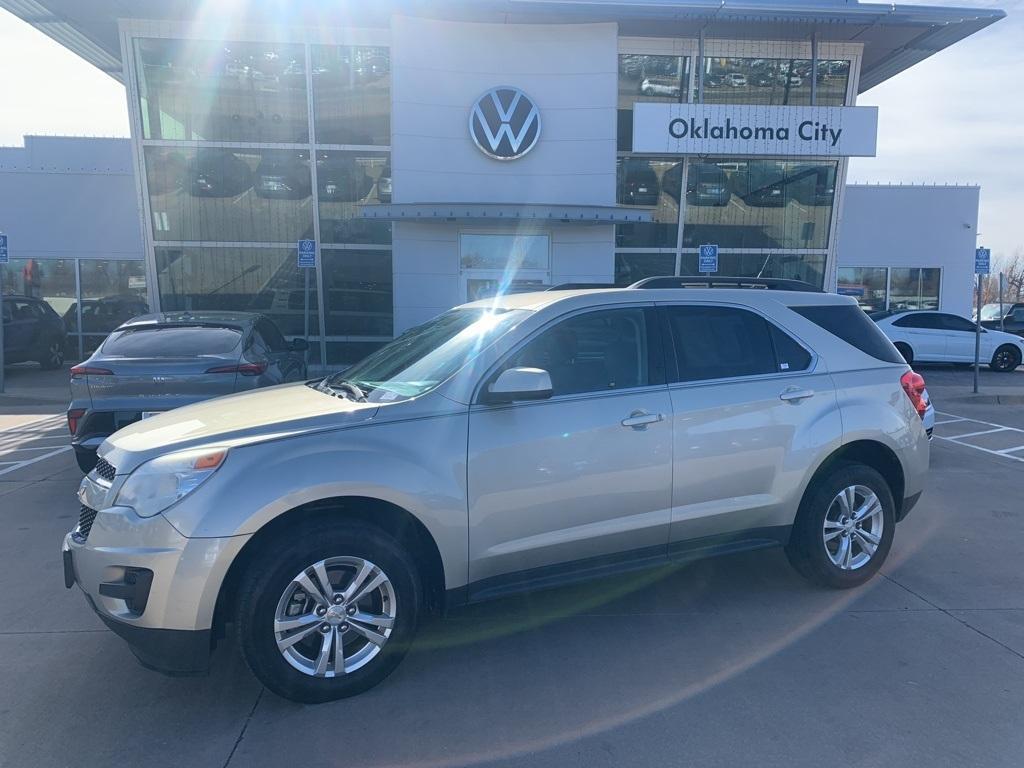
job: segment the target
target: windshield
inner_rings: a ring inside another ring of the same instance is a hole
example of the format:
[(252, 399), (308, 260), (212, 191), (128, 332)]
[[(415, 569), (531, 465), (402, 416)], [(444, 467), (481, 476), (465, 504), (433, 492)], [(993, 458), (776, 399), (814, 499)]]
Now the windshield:
[(1000, 316), (1000, 306), (997, 302), (992, 304), (987, 304), (982, 307), (981, 314), (981, 321), (998, 320)]
[(353, 366), (327, 380), (327, 384), (346, 382), (356, 385), (370, 401), (384, 402), (423, 394), (444, 381), (496, 339), (508, 331), (530, 312), (523, 310), (480, 309), (455, 309), (408, 330), (392, 342)]

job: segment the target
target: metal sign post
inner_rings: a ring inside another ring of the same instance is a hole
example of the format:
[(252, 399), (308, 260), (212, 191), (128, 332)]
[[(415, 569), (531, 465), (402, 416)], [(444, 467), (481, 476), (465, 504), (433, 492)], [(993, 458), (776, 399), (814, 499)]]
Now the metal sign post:
[(973, 387), (973, 391), (976, 395), (979, 391), (980, 349), (982, 299), (982, 277), (990, 273), (990, 252), (988, 248), (978, 247), (975, 254), (975, 273), (977, 277), (976, 320), (976, 328)]
[[(0, 266), (0, 393), (5, 392), (5, 379), (4, 368), (5, 364), (4, 349), (3, 307), (3, 276), (4, 270)], [(0, 265), (9, 264), (8, 238), (6, 234), (0, 234)]]
[(699, 253), (699, 272), (706, 274), (710, 274), (717, 273), (719, 269), (719, 263), (718, 256), (719, 246), (716, 244), (705, 244), (700, 246)]
[(1005, 273), (1001, 272), (999, 274), (999, 306), (1000, 330), (1005, 332), (1004, 311), (1004, 299)]
[(316, 244), (314, 239), (300, 239), (297, 245), (297, 266), (304, 271), (304, 337), (308, 346), (310, 326), (309, 301), (310, 283), (310, 270), (316, 268)]

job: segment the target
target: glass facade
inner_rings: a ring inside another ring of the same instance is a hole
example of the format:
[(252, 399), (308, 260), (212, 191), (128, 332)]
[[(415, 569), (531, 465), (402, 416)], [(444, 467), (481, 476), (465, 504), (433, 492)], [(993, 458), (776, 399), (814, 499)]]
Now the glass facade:
[[(808, 59), (729, 57), (706, 57), (703, 62), (704, 103), (768, 105), (810, 105), (813, 62)], [(817, 62), (816, 104), (826, 106), (841, 106), (845, 104), (851, 63), (846, 60), (826, 60)]]
[(891, 310), (936, 310), (940, 308), (941, 268), (842, 267), (838, 271), (837, 290), (839, 294), (854, 296), (865, 311)]
[[(262, 312), (274, 319), (289, 338), (308, 334), (312, 343), (311, 362), (344, 365), (393, 336), (393, 303), (390, 223), (361, 219), (359, 205), (391, 201), (390, 140), (390, 55), (387, 47), (265, 42), (219, 42), (143, 38), (134, 40), (145, 176), (155, 255), (157, 289), (163, 309), (230, 309)], [(297, 265), (297, 240), (318, 240), (318, 266), (307, 271)]]

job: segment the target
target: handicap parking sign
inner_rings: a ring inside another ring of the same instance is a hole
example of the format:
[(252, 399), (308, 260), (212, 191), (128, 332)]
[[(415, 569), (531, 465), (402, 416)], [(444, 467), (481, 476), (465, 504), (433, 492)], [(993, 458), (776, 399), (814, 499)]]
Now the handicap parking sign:
[(990, 249), (988, 248), (980, 247), (976, 249), (975, 258), (975, 266), (974, 273), (980, 275), (988, 275), (990, 272)]
[(316, 251), (315, 240), (311, 239), (303, 239), (298, 241), (298, 268), (316, 268)]
[(698, 271), (702, 273), (717, 273), (719, 268), (718, 263), (718, 244), (706, 244), (700, 246), (699, 253), (699, 267)]

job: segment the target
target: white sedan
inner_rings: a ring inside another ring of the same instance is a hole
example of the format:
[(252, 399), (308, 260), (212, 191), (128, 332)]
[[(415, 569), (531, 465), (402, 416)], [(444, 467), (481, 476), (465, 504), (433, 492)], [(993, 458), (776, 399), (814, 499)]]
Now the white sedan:
[[(894, 344), (908, 363), (931, 362), (970, 363), (974, 361), (975, 347), (975, 325), (971, 320), (957, 315), (934, 311), (872, 312), (871, 317)], [(1008, 333), (982, 328), (981, 333), (980, 361), (995, 371), (1008, 372), (1015, 370), (1024, 358), (1024, 338)]]

